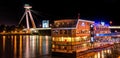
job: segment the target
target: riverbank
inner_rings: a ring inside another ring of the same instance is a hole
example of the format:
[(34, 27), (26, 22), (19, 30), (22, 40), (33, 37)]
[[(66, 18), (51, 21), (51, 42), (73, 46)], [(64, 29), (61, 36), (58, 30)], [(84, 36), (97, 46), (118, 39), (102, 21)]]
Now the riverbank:
[(41, 31), (40, 29), (39, 31), (35, 33), (36, 32), (28, 32), (30, 33), (24, 32), (13, 32), (15, 33), (6, 32), (2, 33), (4, 32), (0, 33), (0, 35), (38, 35), (47, 36), (45, 35), (51, 36), (51, 31), (49, 30), (43, 30)]

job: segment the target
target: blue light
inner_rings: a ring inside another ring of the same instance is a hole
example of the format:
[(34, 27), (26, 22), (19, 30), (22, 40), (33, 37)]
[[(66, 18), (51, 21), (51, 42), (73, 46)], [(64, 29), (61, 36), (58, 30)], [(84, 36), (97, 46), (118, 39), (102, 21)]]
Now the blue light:
[(93, 25), (90, 26), (93, 27)]
[(104, 27), (105, 23), (106, 22), (101, 22), (101, 26), (102, 24)]
[(85, 23), (83, 21), (81, 25), (84, 26), (85, 26)]
[(108, 34), (96, 34), (96, 36), (106, 36)]
[(92, 36), (91, 38), (91, 42), (95, 41), (94, 40)]
[(42, 23), (42, 27), (44, 28), (48, 28), (49, 26), (49, 20), (43, 20)]
[(99, 36), (99, 34), (96, 34), (96, 36)]
[(108, 24), (104, 24), (109, 27), (111, 25)]

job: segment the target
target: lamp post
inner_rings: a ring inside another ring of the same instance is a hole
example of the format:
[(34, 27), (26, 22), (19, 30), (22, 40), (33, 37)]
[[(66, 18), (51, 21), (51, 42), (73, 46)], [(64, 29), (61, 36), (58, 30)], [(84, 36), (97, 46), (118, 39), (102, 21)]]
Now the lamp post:
[(111, 24), (109, 25), (112, 25), (112, 21), (108, 22)]

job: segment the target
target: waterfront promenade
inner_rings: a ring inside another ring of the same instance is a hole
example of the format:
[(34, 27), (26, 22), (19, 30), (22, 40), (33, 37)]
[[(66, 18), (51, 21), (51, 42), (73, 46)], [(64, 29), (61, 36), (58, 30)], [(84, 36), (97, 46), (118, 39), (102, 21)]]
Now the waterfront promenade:
[[(29, 33), (20, 32), (16, 33), (0, 33), (0, 35), (32, 35), (32, 33)], [(35, 35), (35, 34), (34, 33), (34, 35)]]

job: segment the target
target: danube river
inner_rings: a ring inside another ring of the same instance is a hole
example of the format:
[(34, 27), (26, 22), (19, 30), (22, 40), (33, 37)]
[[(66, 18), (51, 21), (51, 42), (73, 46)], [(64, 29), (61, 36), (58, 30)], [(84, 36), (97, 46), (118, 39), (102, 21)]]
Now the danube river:
[[(33, 35), (10, 35), (6, 36), (0, 36), (0, 58), (65, 58), (63, 57), (52, 57), (51, 54), (51, 36), (47, 36)], [(120, 45), (118, 44), (117, 44), (113, 46), (108, 48), (99, 50), (99, 49), (94, 52), (91, 52), (75, 58), (120, 58)]]

